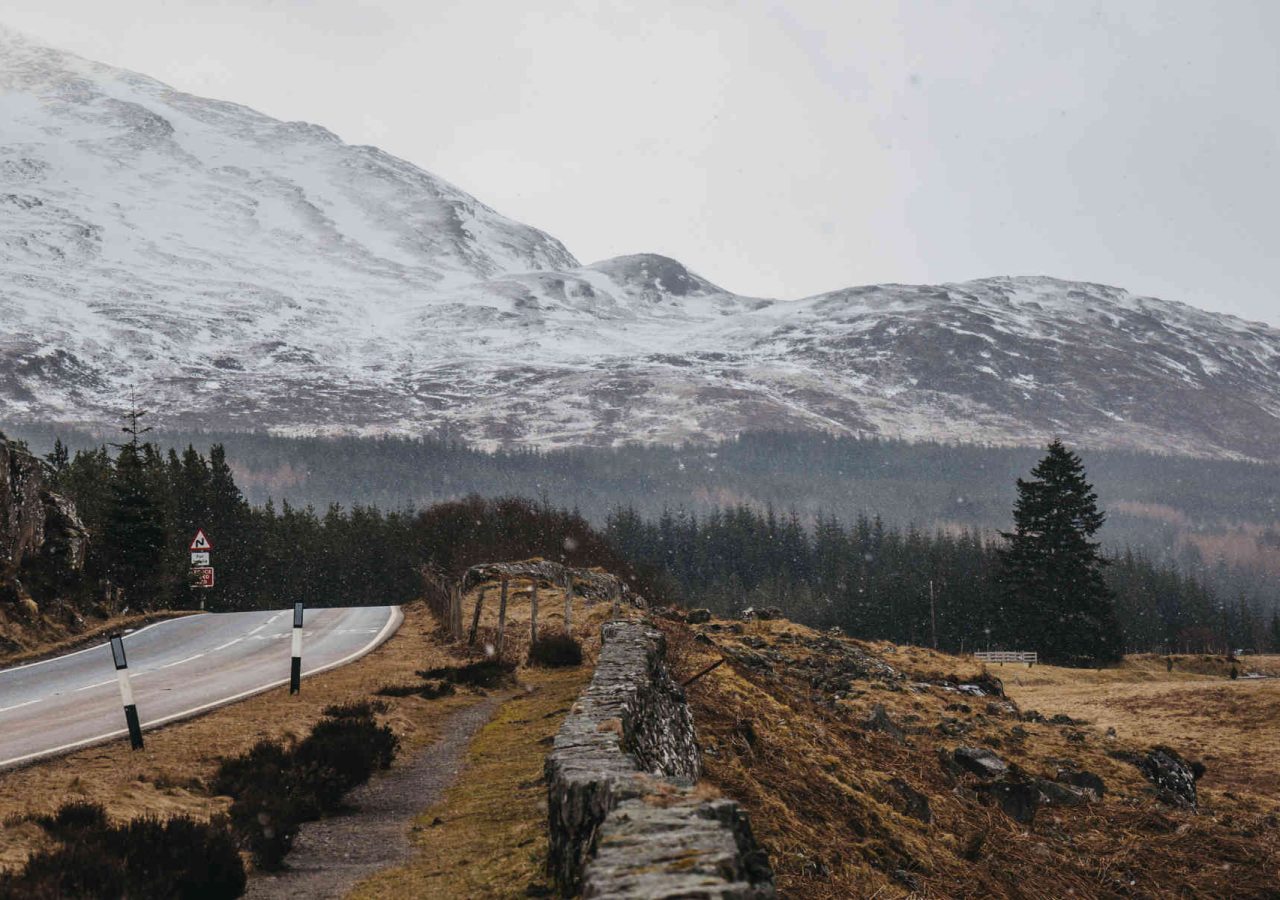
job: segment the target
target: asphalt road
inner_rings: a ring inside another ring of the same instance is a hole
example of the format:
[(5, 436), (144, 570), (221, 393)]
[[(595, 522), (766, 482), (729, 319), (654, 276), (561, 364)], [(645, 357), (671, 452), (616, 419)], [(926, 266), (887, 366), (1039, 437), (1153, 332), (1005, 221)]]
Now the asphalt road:
[[(293, 610), (195, 615), (156, 623), (127, 635), (124, 640), (136, 707), (144, 729), (175, 721), (289, 681)], [(103, 644), (60, 657), (0, 671), (0, 769), (127, 734), (117, 678), (109, 647)], [(304, 676), (351, 662), (375, 648), (395, 632), (403, 618), (398, 607), (307, 609), (303, 631), (302, 672)]]

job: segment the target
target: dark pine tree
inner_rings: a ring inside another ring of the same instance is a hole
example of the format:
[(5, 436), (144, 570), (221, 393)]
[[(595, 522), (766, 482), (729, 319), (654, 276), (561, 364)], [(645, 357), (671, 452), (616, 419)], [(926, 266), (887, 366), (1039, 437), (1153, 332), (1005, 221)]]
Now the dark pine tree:
[(1079, 456), (1054, 439), (1029, 480), (1018, 479), (1013, 532), (1002, 534), (1009, 543), (1001, 555), (1001, 578), (1005, 591), (1005, 640), (1039, 652), (1045, 659), (1064, 663), (1085, 664), (1118, 660), (1123, 653), (1123, 639), (1116, 615), (1114, 598), (1103, 577), (1104, 561), (1093, 538), (1105, 521)]

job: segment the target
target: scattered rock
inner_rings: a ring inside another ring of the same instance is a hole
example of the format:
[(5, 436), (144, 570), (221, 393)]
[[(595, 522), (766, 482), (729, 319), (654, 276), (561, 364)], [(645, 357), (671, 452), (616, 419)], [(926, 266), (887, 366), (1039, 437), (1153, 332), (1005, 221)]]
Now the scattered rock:
[(1084, 790), (1072, 786), (1041, 778), (1036, 778), (1032, 781), (1039, 792), (1039, 802), (1045, 805), (1074, 807), (1085, 804), (1089, 799)]
[(905, 743), (907, 733), (890, 718), (883, 704), (876, 704), (864, 726), (869, 730), (889, 734), (897, 743)]
[(704, 624), (710, 621), (712, 617), (711, 611), (706, 608), (696, 608), (688, 611), (685, 617), (685, 621), (690, 625)]
[(1197, 804), (1196, 770), (1174, 750), (1164, 746), (1157, 746), (1149, 751), (1138, 764), (1141, 771), (1157, 788), (1157, 795), (1162, 801), (1174, 806), (1195, 809)]
[(896, 794), (899, 801), (899, 807), (902, 812), (926, 824), (932, 823), (932, 814), (928, 797), (913, 788), (906, 782), (900, 778), (895, 777), (888, 783)]
[(963, 746), (955, 749), (952, 754), (954, 761), (965, 770), (984, 778), (997, 778), (1007, 773), (1010, 766), (989, 749), (980, 747)]
[(1091, 792), (1098, 798), (1102, 798), (1106, 792), (1105, 784), (1102, 778), (1090, 772), (1067, 769), (1059, 769), (1055, 777), (1055, 781)]
[(971, 726), (967, 723), (952, 717), (943, 717), (936, 727), (939, 732), (945, 735), (952, 736), (960, 736), (965, 734), (971, 730)]
[(956, 702), (946, 704), (945, 708), (947, 711), (960, 712), (965, 714), (969, 714), (972, 712), (971, 708), (968, 704)]
[(1033, 823), (1040, 800), (1040, 792), (1035, 784), (1028, 782), (1003, 780), (979, 787), (984, 791), (996, 799), (1004, 813), (1021, 824), (1028, 825)]

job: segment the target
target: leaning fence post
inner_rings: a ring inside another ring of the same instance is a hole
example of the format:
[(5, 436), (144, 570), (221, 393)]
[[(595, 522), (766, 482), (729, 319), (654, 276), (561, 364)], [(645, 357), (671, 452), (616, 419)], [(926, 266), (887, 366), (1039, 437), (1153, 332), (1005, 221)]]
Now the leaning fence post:
[(500, 592), (500, 600), (496, 647), (497, 658), (501, 659), (503, 650), (504, 642), (505, 623), (508, 599), (509, 581), (508, 577), (504, 575), (501, 579)]
[(461, 588), (460, 583), (454, 583), (450, 589), (450, 631), (454, 640), (459, 641), (463, 639), (464, 635)]
[(127, 662), (122, 636), (114, 636), (109, 640), (117, 673), (121, 696), (132, 749), (137, 750), (143, 749), (143, 741), (138, 714), (135, 705), (127, 667)]
[(476, 640), (484, 597), (487, 589), (482, 586), (479, 591), (476, 603), (474, 609), (473, 617), (468, 642), (469, 645), (474, 645)]
[(531, 630), (530, 635), (531, 645), (537, 641), (538, 590), (538, 581), (535, 577), (531, 583)]
[(574, 591), (573, 579), (571, 574), (566, 574), (564, 582), (566, 599), (564, 617), (564, 627), (566, 635), (570, 635), (572, 626), (572, 610)]

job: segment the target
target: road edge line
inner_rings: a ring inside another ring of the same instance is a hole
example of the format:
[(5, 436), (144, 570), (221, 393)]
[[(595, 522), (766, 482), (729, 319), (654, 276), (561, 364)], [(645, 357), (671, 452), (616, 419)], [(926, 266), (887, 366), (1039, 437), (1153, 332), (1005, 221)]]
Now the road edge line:
[[(181, 719), (193, 717), (221, 706), (228, 705), (255, 695), (289, 683), (288, 677), (237, 694), (141, 724), (143, 730), (157, 728)], [(302, 677), (310, 677), (350, 663), (371, 652), (387, 640), (402, 624), (404, 618), (401, 606), (390, 606), (391, 614), (381, 630), (368, 644), (348, 656), (315, 669), (302, 673)], [(129, 733), (127, 729), (120, 729), (115, 731), (58, 747), (6, 760), (0, 760), (0, 770), (19, 766), (109, 741)]]

